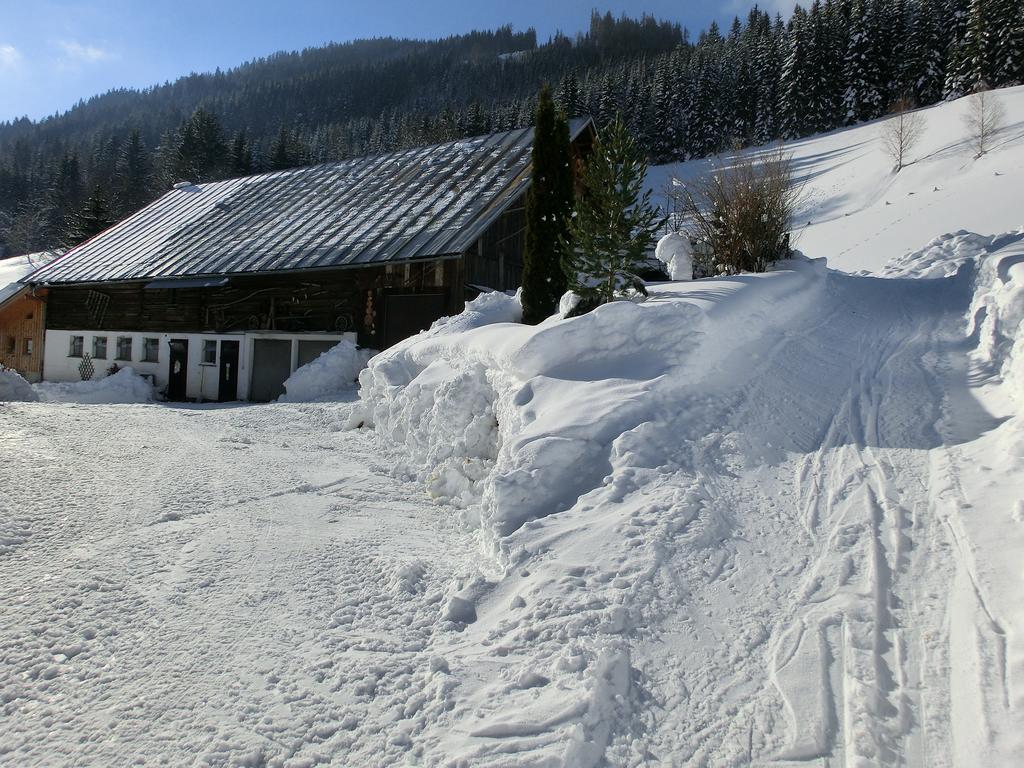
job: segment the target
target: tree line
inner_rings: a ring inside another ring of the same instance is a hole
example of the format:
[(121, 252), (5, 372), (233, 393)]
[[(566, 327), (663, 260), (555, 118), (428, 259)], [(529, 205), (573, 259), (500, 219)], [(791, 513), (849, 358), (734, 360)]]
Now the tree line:
[(178, 181), (200, 182), (335, 160), (525, 126), (533, 121), (538, 83), (552, 83), (555, 105), (569, 117), (590, 114), (603, 129), (619, 116), (648, 160), (659, 163), (712, 154), (728, 148), (797, 137), (880, 117), (896, 103), (923, 106), (976, 90), (1024, 82), (1024, 19), (1019, 0), (817, 0), (785, 20), (755, 8), (724, 31), (714, 23), (694, 39), (676, 23), (593, 13), (588, 30), (572, 38), (559, 34), (539, 45), (534, 31), (516, 32), (508, 27), (432, 41), (380, 39), (272, 55), (226, 72), (193, 75), (143, 91), (118, 90), (80, 103), (66, 113), (36, 122), (23, 119), (0, 124), (0, 255), (73, 244), (146, 204)]

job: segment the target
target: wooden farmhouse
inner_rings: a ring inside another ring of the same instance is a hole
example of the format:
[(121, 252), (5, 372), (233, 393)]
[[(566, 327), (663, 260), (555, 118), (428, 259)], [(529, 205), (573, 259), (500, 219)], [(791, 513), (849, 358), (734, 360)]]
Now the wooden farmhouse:
[[(150, 376), (171, 400), (271, 400), (280, 395), (289, 374), (347, 336), (366, 348), (382, 349), (424, 328), (439, 317), (461, 311), (464, 300), (486, 289), (507, 290), (519, 286), (524, 238), (524, 197), (529, 181), (533, 129), (522, 129), (416, 149), (212, 183), (179, 185), (152, 204), (61, 257), (32, 276), (34, 289), (47, 291), (45, 379), (79, 380), (83, 370), (101, 377), (116, 364)], [(589, 151), (594, 135), (590, 119), (573, 120), (570, 131), (577, 163)]]
[(31, 382), (40, 381), (43, 373), (43, 358), (46, 300), (46, 290), (29, 285), (23, 281), (36, 270), (54, 258), (57, 254), (46, 252), (0, 260), (0, 365), (13, 369)]

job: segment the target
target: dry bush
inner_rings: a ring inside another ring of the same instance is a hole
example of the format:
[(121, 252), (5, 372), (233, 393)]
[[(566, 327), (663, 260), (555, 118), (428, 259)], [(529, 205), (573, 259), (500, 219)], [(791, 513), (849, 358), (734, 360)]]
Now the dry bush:
[(781, 147), (759, 154), (738, 154), (693, 183), (674, 187), (671, 193), (680, 216), (682, 228), (697, 245), (694, 255), (697, 269), (702, 274), (735, 274), (741, 272), (763, 272), (774, 262), (789, 255), (789, 234), (796, 209), (802, 197), (803, 187), (794, 180), (791, 156)]
[(895, 171), (898, 172), (908, 164), (907, 160), (909, 153), (918, 142), (925, 129), (925, 121), (922, 114), (912, 110), (912, 104), (906, 99), (901, 99), (893, 105), (892, 114), (882, 125), (881, 138), (884, 148), (895, 164)]
[(971, 97), (968, 104), (968, 111), (964, 118), (964, 123), (968, 130), (972, 148), (975, 150), (975, 158), (980, 157), (990, 149), (993, 141), (994, 135), (1002, 128), (1005, 117), (1004, 109), (997, 97), (982, 85)]

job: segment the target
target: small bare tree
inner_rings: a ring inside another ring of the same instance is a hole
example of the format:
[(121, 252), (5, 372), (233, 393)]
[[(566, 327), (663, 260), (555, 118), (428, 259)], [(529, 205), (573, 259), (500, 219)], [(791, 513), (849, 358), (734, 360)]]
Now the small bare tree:
[(901, 98), (893, 105), (892, 114), (882, 125), (881, 136), (882, 143), (885, 150), (895, 163), (895, 169), (897, 173), (908, 164), (908, 154), (918, 142), (925, 128), (925, 121), (921, 113), (913, 110), (911, 102), (905, 98)]
[(802, 198), (803, 186), (794, 179), (791, 157), (781, 147), (758, 154), (747, 153), (733, 155), (723, 164), (695, 182), (674, 188), (676, 206), (682, 213), (682, 227), (696, 244), (694, 258), (699, 272), (707, 275), (765, 271), (770, 264), (788, 255), (790, 248), (789, 233), (797, 206)]
[(995, 95), (983, 85), (969, 98), (967, 113), (964, 117), (964, 122), (968, 130), (972, 148), (975, 150), (975, 158), (979, 158), (990, 149), (995, 135), (1002, 127), (1005, 117), (1003, 107)]

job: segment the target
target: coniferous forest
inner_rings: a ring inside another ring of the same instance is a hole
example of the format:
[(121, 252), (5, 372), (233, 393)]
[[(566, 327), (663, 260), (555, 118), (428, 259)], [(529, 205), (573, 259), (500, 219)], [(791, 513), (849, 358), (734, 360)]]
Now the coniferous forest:
[(1024, 83), (1024, 14), (1020, 0), (818, 0), (784, 20), (755, 9), (723, 30), (714, 24), (696, 36), (670, 22), (593, 14), (587, 31), (572, 38), (558, 35), (539, 45), (534, 31), (517, 32), (508, 27), (432, 41), (373, 39), (277, 54), (222, 72), (194, 74), (145, 90), (117, 90), (80, 102), (67, 112), (39, 121), (0, 122), (0, 256), (75, 244), (144, 205), (181, 180), (200, 182), (339, 159), (529, 125), (540, 83), (551, 83), (557, 103), (569, 117), (591, 114), (602, 127), (621, 113), (631, 133), (653, 163), (707, 155), (731, 147), (788, 139), (880, 117), (899, 99), (920, 107), (980, 88)]

